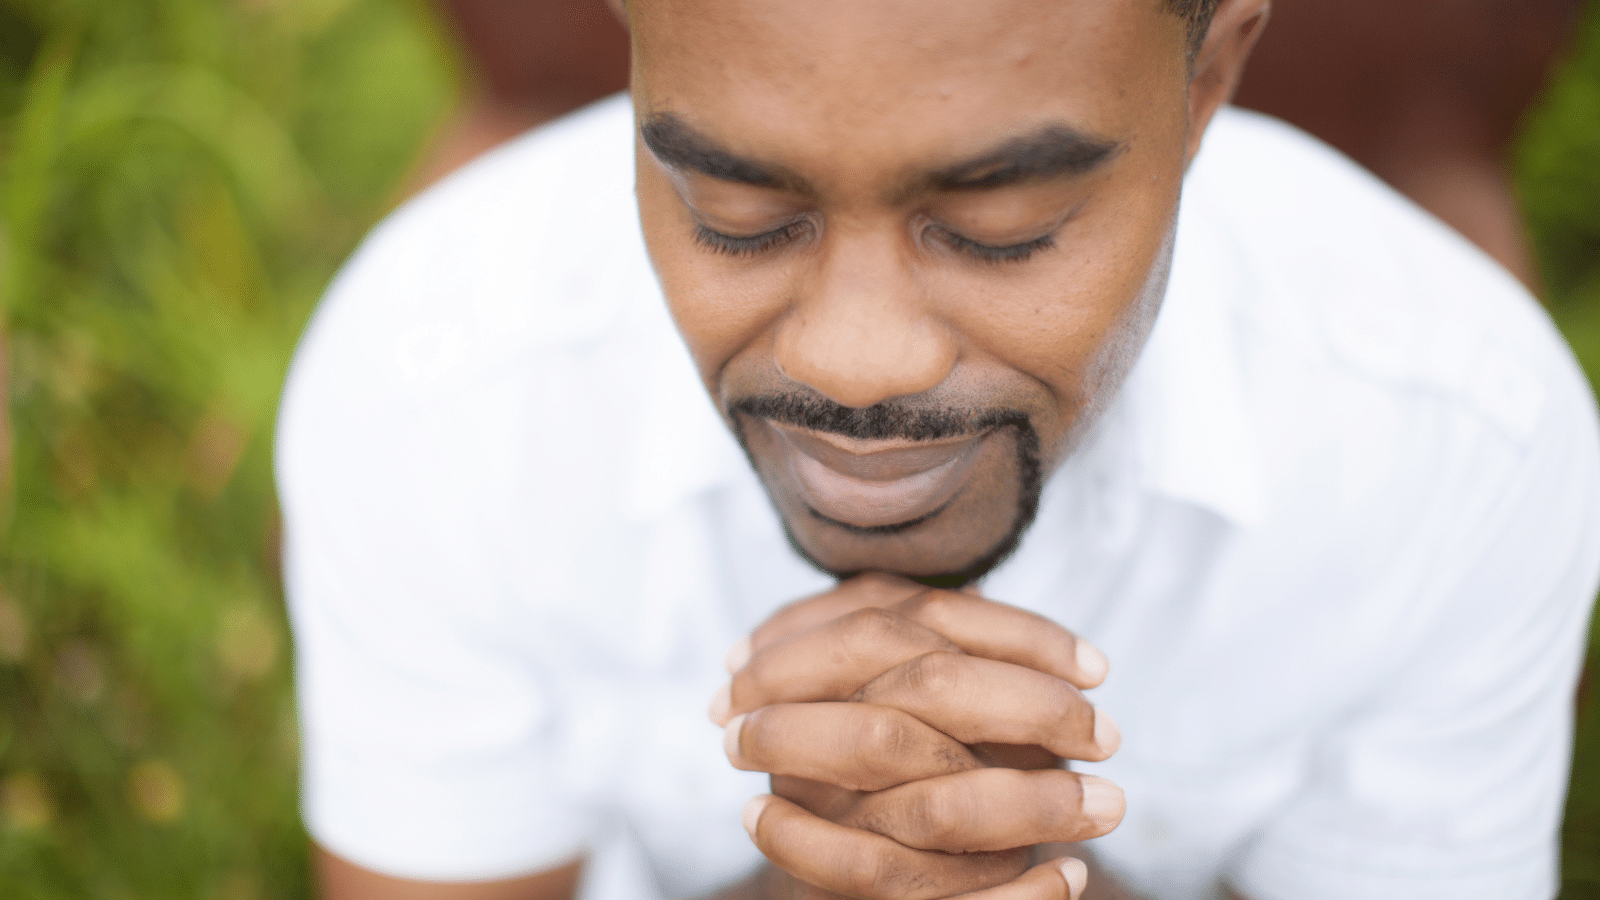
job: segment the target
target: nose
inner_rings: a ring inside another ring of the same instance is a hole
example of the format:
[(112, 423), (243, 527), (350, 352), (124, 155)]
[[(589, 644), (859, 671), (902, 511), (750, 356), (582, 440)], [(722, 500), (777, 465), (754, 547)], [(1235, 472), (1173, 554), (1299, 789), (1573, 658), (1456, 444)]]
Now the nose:
[(938, 386), (950, 373), (957, 359), (957, 343), (948, 325), (935, 316), (927, 287), (918, 276), (908, 252), (893, 235), (832, 234), (807, 276), (801, 279), (793, 305), (776, 333), (774, 351), (778, 366), (787, 375), (847, 407), (864, 408), (894, 397), (918, 394)]

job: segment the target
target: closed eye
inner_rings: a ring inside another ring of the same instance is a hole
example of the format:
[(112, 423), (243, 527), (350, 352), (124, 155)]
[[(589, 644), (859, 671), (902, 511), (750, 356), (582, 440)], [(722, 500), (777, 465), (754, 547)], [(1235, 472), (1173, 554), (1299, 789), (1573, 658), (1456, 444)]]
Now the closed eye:
[[(778, 248), (800, 237), (809, 223), (803, 219), (790, 222), (769, 231), (747, 236), (735, 236), (716, 231), (698, 223), (694, 227), (693, 236), (696, 243), (715, 252), (734, 257), (748, 257)], [(1040, 252), (1056, 247), (1053, 233), (1022, 243), (1000, 246), (985, 244), (944, 229), (939, 230), (940, 239), (953, 249), (980, 262), (994, 264), (1023, 262)]]
[(770, 231), (748, 236), (734, 236), (715, 231), (701, 224), (694, 225), (693, 237), (696, 243), (712, 251), (735, 257), (748, 257), (774, 249), (790, 242), (800, 236), (807, 226), (807, 221), (802, 219), (787, 223)]
[(1024, 262), (1039, 252), (1056, 247), (1053, 232), (1027, 242), (1001, 246), (990, 245), (975, 241), (950, 231), (939, 229), (940, 239), (953, 249), (981, 262), (995, 264)]

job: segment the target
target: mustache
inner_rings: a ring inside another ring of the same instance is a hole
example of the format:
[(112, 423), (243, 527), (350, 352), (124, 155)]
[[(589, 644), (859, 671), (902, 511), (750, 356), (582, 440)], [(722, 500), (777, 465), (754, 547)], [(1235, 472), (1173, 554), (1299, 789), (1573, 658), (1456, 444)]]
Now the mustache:
[(790, 393), (772, 393), (739, 398), (728, 405), (730, 413), (765, 419), (805, 429), (861, 440), (895, 439), (928, 441), (971, 436), (1000, 428), (1013, 427), (1026, 434), (1033, 431), (1031, 420), (1026, 413), (1014, 409), (922, 408), (891, 400), (863, 408), (847, 407), (822, 397)]

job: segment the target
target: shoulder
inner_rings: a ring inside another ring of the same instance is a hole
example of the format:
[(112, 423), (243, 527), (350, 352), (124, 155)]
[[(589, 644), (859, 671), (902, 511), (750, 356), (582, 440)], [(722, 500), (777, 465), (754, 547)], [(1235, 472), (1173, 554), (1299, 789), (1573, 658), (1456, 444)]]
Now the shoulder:
[[(1543, 309), (1509, 274), (1460, 236), (1341, 155), (1288, 126), (1259, 115), (1229, 110), (1213, 128), (1186, 184), (1187, 219), (1179, 263), (1208, 277), (1234, 356), (1270, 512), (1260, 529), (1274, 554), (1337, 562), (1340, 582), (1396, 617), (1429, 609), (1442, 616), (1471, 604), (1507, 611), (1483, 573), (1534, 578), (1544, 571), (1571, 573), (1573, 581), (1541, 599), (1567, 609), (1588, 602), (1596, 559), (1586, 546), (1600, 527), (1600, 431), (1588, 382)], [(1549, 524), (1538, 542), (1513, 537), (1508, 530), (1540, 527)], [(1481, 591), (1461, 582), (1476, 571)], [(1326, 571), (1308, 562), (1301, 571)]]
[[(368, 519), (401, 502), (419, 503), (419, 512), (505, 525), (486, 513), (521, 504), (543, 509), (577, 507), (608, 511), (623, 503), (615, 487), (641, 402), (629, 370), (675, 353), (675, 337), (643, 249), (633, 197), (632, 107), (619, 96), (537, 130), (480, 159), (412, 201), (375, 228), (329, 288), (296, 353), (280, 414), (277, 455), (280, 486), (288, 511), (326, 509), (333, 498), (374, 498)], [(671, 387), (681, 393), (699, 386), (675, 368)], [(599, 488), (581, 498), (577, 484)]]
[[(1451, 229), (1336, 152), (1280, 121), (1231, 109), (1214, 126), (1186, 187), (1201, 210), (1204, 252), (1225, 255), (1233, 287), (1223, 304), (1240, 347), (1241, 366), (1263, 375), (1247, 386), (1276, 421), (1309, 431), (1339, 444), (1408, 436), (1396, 463), (1427, 466), (1424, 454), (1440, 450), (1440, 420), (1454, 419), (1455, 434), (1519, 458), (1530, 445), (1566, 434), (1582, 437), (1594, 428), (1594, 402), (1582, 372), (1541, 306), (1510, 274)], [(1328, 414), (1350, 405), (1361, 405), (1367, 427)]]
[(1587, 389), (1567, 347), (1536, 300), (1505, 270), (1454, 231), (1337, 152), (1284, 123), (1257, 114), (1228, 109), (1212, 129), (1190, 185), (1216, 226), (1235, 244), (1251, 289), (1240, 292), (1233, 312), (1261, 337), (1293, 348), (1303, 364), (1316, 364), (1352, 383), (1367, 383), (1398, 400), (1457, 404), (1515, 443), (1529, 441), (1547, 403), (1590, 405)]
[(640, 274), (638, 228), (632, 202), (630, 112), (626, 101), (618, 97), (532, 132), (483, 157), (406, 204), (373, 229), (330, 286), (300, 346), (291, 383), (310, 377), (331, 377), (330, 368), (357, 377), (356, 364), (381, 379), (424, 375), (435, 379), (458, 370), (444, 365), (448, 344), (471, 336), (475, 358), (528, 345), (561, 346), (602, 331), (621, 313), (625, 299), (638, 288), (626, 279)]

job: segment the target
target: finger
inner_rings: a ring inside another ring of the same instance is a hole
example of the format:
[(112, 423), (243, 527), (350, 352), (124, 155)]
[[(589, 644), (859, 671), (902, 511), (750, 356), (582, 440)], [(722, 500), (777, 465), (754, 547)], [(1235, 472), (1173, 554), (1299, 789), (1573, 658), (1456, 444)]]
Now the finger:
[(899, 576), (882, 573), (868, 573), (846, 580), (827, 592), (797, 601), (781, 609), (755, 630), (751, 636), (751, 649), (758, 649), (783, 638), (863, 608), (892, 606), (911, 596), (927, 590), (925, 586)]
[(736, 768), (804, 778), (853, 790), (877, 791), (915, 780), (977, 768), (979, 764), (967, 748), (958, 741), (900, 710), (855, 703), (807, 703), (767, 706), (731, 721), (726, 728), (725, 747), (729, 760)]
[(734, 715), (771, 703), (841, 698), (872, 677), (919, 652), (951, 648), (1053, 674), (1082, 689), (1101, 684), (1110, 665), (1097, 648), (1042, 616), (965, 593), (930, 589), (894, 576), (871, 574), (849, 580), (833, 591), (791, 605), (731, 650), (726, 664), (735, 677), (717, 692), (711, 704), (710, 717), (721, 725)]
[[(824, 817), (878, 833), (916, 849), (956, 853), (1002, 850), (1052, 842), (1074, 842), (1107, 834), (1119, 824), (1126, 808), (1122, 790), (1105, 778), (1061, 770), (1029, 772), (992, 768), (921, 780), (859, 797), (845, 818)], [(846, 797), (833, 797), (833, 810), (841, 808)]]
[(770, 779), (771, 793), (795, 803), (815, 815), (833, 822), (845, 822), (847, 816), (855, 809), (862, 798), (875, 795), (845, 789), (823, 782), (793, 776), (773, 775)]
[(1061, 758), (1094, 761), (1106, 760), (1120, 745), (1120, 734), (1112, 718), (1089, 703), (1075, 687), (1060, 679), (1024, 667), (959, 653), (932, 652), (908, 661), (866, 685), (852, 699), (859, 702), (903, 711), (965, 745), (985, 742), (1040, 745)]
[(958, 591), (927, 590), (909, 596), (892, 609), (949, 639), (967, 653), (1040, 671), (1065, 680), (1082, 690), (1098, 686), (1109, 671), (1109, 661), (1100, 650), (1048, 618), (1014, 607)]
[(1087, 886), (1088, 876), (1087, 867), (1081, 860), (1065, 857), (1035, 866), (1011, 882), (995, 887), (960, 895), (950, 900), (1078, 900)]
[(831, 892), (865, 900), (935, 900), (1005, 884), (1025, 871), (1029, 851), (952, 855), (913, 850), (881, 835), (828, 822), (781, 798), (765, 795), (753, 799), (744, 810), (744, 823), (757, 847), (772, 863), (802, 881)]
[(722, 725), (732, 716), (771, 704), (847, 699), (870, 680), (906, 661), (935, 650), (958, 651), (956, 645), (935, 632), (899, 614), (869, 606), (769, 643), (753, 655), (714, 699), (710, 717)]

